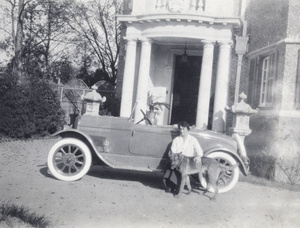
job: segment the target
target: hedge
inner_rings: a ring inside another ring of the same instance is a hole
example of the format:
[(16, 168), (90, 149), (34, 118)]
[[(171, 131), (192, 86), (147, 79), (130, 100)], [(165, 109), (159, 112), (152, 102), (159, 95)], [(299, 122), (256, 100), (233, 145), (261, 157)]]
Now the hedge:
[(10, 137), (17, 138), (29, 138), (33, 136), (45, 136), (53, 133), (63, 128), (64, 122), (64, 111), (61, 109), (57, 93), (53, 91), (48, 83), (39, 79), (23, 84), (12, 84), (0, 85), (1, 92), (0, 101), (0, 132)]

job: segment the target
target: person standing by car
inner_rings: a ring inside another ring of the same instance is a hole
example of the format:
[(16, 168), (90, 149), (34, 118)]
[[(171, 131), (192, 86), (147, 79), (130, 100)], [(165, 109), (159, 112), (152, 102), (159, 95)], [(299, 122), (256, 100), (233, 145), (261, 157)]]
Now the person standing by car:
[[(203, 151), (197, 139), (193, 136), (189, 134), (190, 127), (188, 123), (185, 121), (178, 123), (179, 132), (180, 130), (180, 135), (173, 139), (172, 144), (170, 151), (170, 153), (181, 153), (185, 156), (188, 157), (192, 157), (196, 161), (202, 157), (203, 155)], [(175, 169), (171, 169), (171, 167), (168, 167), (164, 175), (163, 182), (168, 192), (171, 191), (176, 191), (176, 187), (178, 183), (180, 183), (180, 175), (179, 171)]]
[(185, 121), (178, 123), (179, 132), (180, 130), (180, 135), (175, 138), (172, 143), (171, 150), (172, 153), (184, 153), (182, 154), (188, 157), (193, 157), (196, 159), (203, 156), (203, 151), (197, 139), (191, 135), (189, 133), (190, 128), (189, 124)]

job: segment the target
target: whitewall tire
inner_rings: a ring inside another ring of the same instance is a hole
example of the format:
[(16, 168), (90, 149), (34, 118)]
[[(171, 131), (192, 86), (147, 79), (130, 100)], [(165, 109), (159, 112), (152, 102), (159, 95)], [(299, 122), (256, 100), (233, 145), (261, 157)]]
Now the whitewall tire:
[(92, 158), (91, 153), (87, 145), (81, 141), (77, 139), (71, 138), (65, 138), (58, 142), (51, 148), (49, 152), (47, 161), (48, 167), (50, 171), (53, 176), (60, 180), (67, 181), (74, 181), (82, 178), (89, 170), (91, 166)]
[[(235, 186), (238, 181), (239, 177), (239, 168), (235, 159), (230, 155), (226, 153), (222, 152), (215, 152), (210, 154), (206, 157), (214, 158), (215, 159), (221, 163), (226, 166), (236, 166), (234, 169), (225, 171), (225, 174), (223, 178), (218, 180), (218, 185), (219, 193), (224, 193), (229, 191)], [(200, 180), (201, 184), (205, 189), (207, 186), (207, 181), (205, 177), (201, 175), (200, 174)], [(214, 189), (210, 186), (208, 190), (211, 192), (214, 192)]]

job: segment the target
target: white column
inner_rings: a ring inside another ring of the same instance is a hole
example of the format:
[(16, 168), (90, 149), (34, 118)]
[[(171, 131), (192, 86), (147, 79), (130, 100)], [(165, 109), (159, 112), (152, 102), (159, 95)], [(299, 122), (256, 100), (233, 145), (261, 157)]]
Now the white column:
[(135, 74), (136, 54), (136, 40), (128, 40), (127, 42), (127, 46), (125, 64), (123, 81), (122, 92), (121, 103), (120, 116), (123, 117), (130, 117), (132, 109), (133, 98), (134, 78)]
[(210, 96), (211, 84), (212, 76), (213, 62), (214, 42), (210, 41), (201, 41), (204, 43), (203, 52), (202, 64), (201, 71), (200, 81), (198, 97), (197, 113), (196, 120), (196, 128), (205, 129), (207, 129), (209, 112)]
[(223, 133), (225, 131), (226, 121), (226, 113), (225, 108), (227, 104), (229, 84), (229, 70), (230, 66), (231, 48), (231, 42), (219, 42), (220, 45), (218, 62), (217, 71), (216, 85), (215, 92), (214, 108), (213, 115), (213, 119), (212, 130)]
[[(143, 115), (141, 111), (142, 110), (143, 110), (145, 114), (147, 110), (147, 100), (148, 90), (147, 92), (148, 85), (148, 81), (150, 77), (150, 72), (151, 52), (151, 44), (150, 40), (144, 39), (146, 40), (141, 40), (142, 43), (141, 52), (140, 62), (138, 79), (137, 92), (137, 105), (135, 111), (135, 122), (137, 122), (143, 118)], [(143, 124), (146, 122), (142, 122)]]

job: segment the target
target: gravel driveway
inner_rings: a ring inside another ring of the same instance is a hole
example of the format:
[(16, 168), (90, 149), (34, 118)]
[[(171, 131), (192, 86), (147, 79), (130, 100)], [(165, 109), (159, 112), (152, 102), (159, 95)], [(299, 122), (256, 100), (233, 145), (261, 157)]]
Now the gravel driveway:
[(73, 228), (94, 227), (152, 227), (206, 227), (221, 228), (228, 227), (232, 228), (255, 227), (300, 227), (300, 193), (293, 191), (255, 185), (245, 182), (239, 182), (235, 188), (228, 193), (220, 194), (216, 202), (211, 202), (207, 196), (198, 195), (196, 191), (189, 195), (183, 194), (181, 198), (174, 198), (172, 194), (163, 192), (161, 181), (161, 175), (148, 173), (116, 170), (100, 167), (93, 167), (88, 174), (79, 181), (73, 182), (65, 182), (54, 179), (48, 172), (46, 165), (46, 160), (48, 152), (57, 139), (42, 140), (5, 142), (0, 143), (0, 191), (1, 203), (7, 202), (21, 206), (25, 206), (35, 213), (46, 216), (51, 222), (53, 227)]

